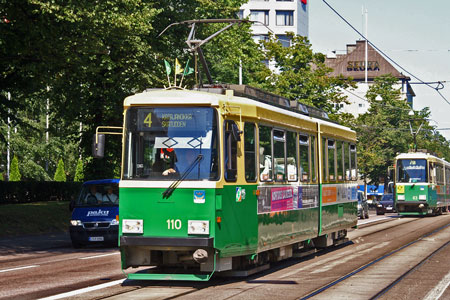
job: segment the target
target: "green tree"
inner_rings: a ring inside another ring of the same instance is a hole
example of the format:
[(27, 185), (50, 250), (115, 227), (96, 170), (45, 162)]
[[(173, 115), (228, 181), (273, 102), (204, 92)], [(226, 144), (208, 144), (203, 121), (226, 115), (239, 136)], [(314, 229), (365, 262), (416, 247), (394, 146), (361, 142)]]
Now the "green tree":
[(340, 90), (354, 86), (354, 82), (350, 78), (338, 77), (329, 77), (328, 74), (333, 70), (324, 64), (325, 56), (320, 53), (314, 53), (308, 40), (304, 37), (300, 36), (296, 36), (291, 33), (287, 33), (287, 38), (290, 39), (290, 47), (284, 47), (281, 42), (275, 37), (271, 35), (268, 41), (263, 42), (264, 48), (265, 58), (269, 63), (273, 62), (275, 66), (274, 70), (267, 68), (265, 71), (258, 74), (259, 78), (260, 86), (267, 90), (272, 91), (289, 99), (299, 101), (303, 103), (323, 109), (328, 112), (334, 112), (334, 105), (346, 101), (346, 98)]
[(15, 154), (11, 162), (10, 170), (10, 174), (9, 181), (20, 181), (21, 179), (21, 175), (19, 169), (18, 159), (16, 155)]
[[(377, 185), (383, 180), (387, 182), (387, 173), (388, 167), (393, 165), (396, 154), (408, 151), (408, 145), (411, 140), (409, 131), (408, 114), (410, 107), (405, 101), (401, 99), (401, 90), (394, 87), (398, 80), (390, 75), (384, 75), (374, 79), (376, 81), (370, 87), (366, 95), (370, 106), (366, 114), (360, 115), (356, 121), (358, 161), (358, 168), (360, 173), (365, 181)], [(377, 100), (379, 95), (383, 100)]]
[(55, 181), (60, 182), (66, 182), (66, 175), (64, 167), (64, 163), (62, 159), (60, 157), (59, 163), (58, 161), (58, 166), (55, 173), (54, 178)]
[(81, 159), (79, 159), (77, 163), (76, 168), (74, 179), (75, 182), (82, 182), (84, 179), (83, 164), (83, 160)]

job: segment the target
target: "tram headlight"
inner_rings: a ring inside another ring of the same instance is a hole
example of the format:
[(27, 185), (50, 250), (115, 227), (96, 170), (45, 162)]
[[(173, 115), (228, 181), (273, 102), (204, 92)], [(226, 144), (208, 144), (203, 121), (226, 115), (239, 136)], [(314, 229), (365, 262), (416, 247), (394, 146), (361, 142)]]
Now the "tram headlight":
[(399, 200), (405, 200), (405, 195), (398, 195), (397, 198)]
[(142, 234), (143, 232), (143, 220), (141, 219), (123, 219), (122, 228), (122, 232), (125, 233), (133, 233)]
[(82, 224), (81, 220), (70, 220), (71, 225), (74, 226), (82, 226)]
[(209, 221), (203, 220), (188, 220), (188, 234), (209, 234)]
[(427, 200), (427, 196), (425, 195), (419, 195), (419, 200)]

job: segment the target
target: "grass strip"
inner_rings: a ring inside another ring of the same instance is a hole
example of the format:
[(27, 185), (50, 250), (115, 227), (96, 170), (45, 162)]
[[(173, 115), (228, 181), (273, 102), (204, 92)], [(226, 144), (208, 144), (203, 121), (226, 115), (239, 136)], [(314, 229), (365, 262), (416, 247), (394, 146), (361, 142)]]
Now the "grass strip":
[(68, 231), (69, 222), (71, 214), (68, 202), (47, 201), (49, 202), (40, 202), (21, 204), (10, 204), (0, 205), (0, 237), (8, 237), (26, 235), (31, 235), (55, 232), (63, 232)]

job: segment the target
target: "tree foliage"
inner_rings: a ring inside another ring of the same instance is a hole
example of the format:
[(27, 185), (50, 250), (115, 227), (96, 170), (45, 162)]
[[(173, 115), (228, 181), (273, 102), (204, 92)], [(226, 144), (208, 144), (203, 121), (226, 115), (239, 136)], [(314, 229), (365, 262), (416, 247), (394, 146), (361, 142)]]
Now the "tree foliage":
[(17, 156), (14, 156), (11, 162), (10, 172), (9, 181), (21, 181), (21, 175), (19, 169), (19, 165)]
[(411, 127), (415, 133), (422, 124), (421, 130), (417, 133), (417, 148), (435, 152), (441, 157), (450, 158), (449, 144), (429, 123), (430, 111), (426, 108), (412, 116), (408, 115), (412, 108), (401, 98), (400, 88), (395, 88), (397, 79), (388, 74), (375, 78), (374, 83), (367, 92), (366, 97), (370, 105), (369, 111), (355, 119), (347, 116), (342, 118), (346, 120), (346, 124), (357, 130), (358, 152), (358, 168), (364, 179), (373, 184), (378, 184), (382, 181), (388, 182), (388, 167), (393, 166), (396, 155), (403, 152), (414, 151), (413, 135), (411, 133)]
[(84, 178), (83, 164), (83, 160), (81, 159), (79, 159), (77, 163), (76, 168), (74, 179), (75, 182), (83, 182)]
[(286, 37), (290, 39), (290, 47), (284, 47), (281, 42), (275, 36), (270, 36), (268, 41), (263, 42), (266, 61), (270, 64), (274, 64), (274, 69), (266, 68), (263, 73), (258, 74), (261, 87), (265, 89), (270, 90), (291, 100), (296, 100), (309, 105), (323, 109), (328, 112), (334, 112), (334, 104), (345, 102), (346, 98), (341, 91), (346, 88), (353, 87), (355, 83), (349, 78), (327, 76), (333, 70), (324, 64), (325, 56), (320, 53), (314, 53), (308, 40), (304, 37), (300, 36), (296, 36), (289, 32)]
[(61, 157), (58, 162), (58, 165), (54, 176), (54, 180), (58, 182), (66, 182), (66, 175), (64, 167), (64, 163)]

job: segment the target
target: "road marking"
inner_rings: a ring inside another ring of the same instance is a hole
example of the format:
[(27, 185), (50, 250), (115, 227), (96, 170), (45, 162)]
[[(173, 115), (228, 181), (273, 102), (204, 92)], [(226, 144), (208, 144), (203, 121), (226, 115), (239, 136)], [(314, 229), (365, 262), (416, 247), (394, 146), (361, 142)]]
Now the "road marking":
[(362, 225), (371, 223), (376, 222), (381, 220), (392, 219), (391, 217), (381, 217), (383, 218), (374, 219), (366, 221), (360, 222), (359, 221), (357, 225)]
[(13, 271), (18, 270), (32, 268), (39, 267), (39, 265), (29, 265), (31, 266), (26, 266), (13, 268), (9, 269), (0, 270), (0, 273), (5, 272)]
[(440, 298), (443, 294), (447, 288), (450, 284), (450, 271), (431, 291), (427, 294), (423, 300), (436, 300)]
[(120, 279), (122, 280), (118, 280), (90, 287), (80, 289), (60, 294), (44, 298), (38, 299), (41, 300), (52, 300), (61, 299), (63, 298), (70, 297), (89, 292), (109, 287), (120, 284), (126, 279)]
[(121, 253), (119, 252), (114, 252), (116, 253), (111, 253), (98, 255), (85, 257), (83, 257), (78, 259), (84, 260), (96, 258), (110, 256), (114, 255), (118, 255)]

